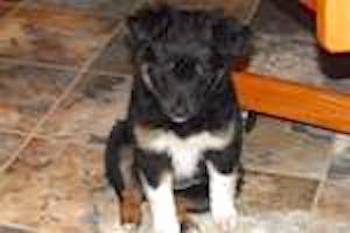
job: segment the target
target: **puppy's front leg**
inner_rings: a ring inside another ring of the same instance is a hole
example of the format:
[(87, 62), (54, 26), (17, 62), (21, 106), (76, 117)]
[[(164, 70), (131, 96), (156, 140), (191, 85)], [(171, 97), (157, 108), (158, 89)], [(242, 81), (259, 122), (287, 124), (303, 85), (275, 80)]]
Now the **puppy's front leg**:
[(237, 212), (235, 208), (234, 198), (235, 194), (237, 181), (237, 177), (236, 173), (232, 171), (228, 172), (224, 172), (223, 169), (212, 161), (207, 161), (207, 167), (209, 175), (209, 189), (210, 203), (211, 213), (215, 222), (219, 227), (222, 232), (229, 233), (233, 231), (237, 223)]
[(143, 167), (141, 177), (142, 182), (147, 200), (149, 201), (151, 211), (153, 219), (153, 226), (156, 233), (180, 233), (180, 226), (179, 222), (177, 218), (175, 200), (173, 190), (173, 178), (170, 172), (170, 162), (163, 158), (167, 155), (148, 155), (146, 161), (143, 161)]

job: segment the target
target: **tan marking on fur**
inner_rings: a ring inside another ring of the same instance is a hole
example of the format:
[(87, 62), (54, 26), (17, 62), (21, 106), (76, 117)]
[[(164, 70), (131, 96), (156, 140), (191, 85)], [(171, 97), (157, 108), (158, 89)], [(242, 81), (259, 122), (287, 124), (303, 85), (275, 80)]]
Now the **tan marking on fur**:
[(141, 223), (141, 208), (142, 200), (141, 193), (136, 189), (125, 189), (122, 193), (122, 199), (120, 207), (121, 223), (124, 224), (126, 223), (139, 224)]
[(136, 183), (133, 171), (134, 159), (135, 161), (134, 153), (134, 149), (130, 146), (125, 146), (120, 149), (120, 153), (124, 155), (123, 156), (120, 162), (120, 169), (122, 177), (124, 182), (127, 187), (134, 187), (134, 186)]
[(176, 197), (176, 202), (177, 216), (180, 223), (184, 223), (189, 221), (188, 210), (188, 204), (189, 204), (187, 200), (183, 198), (179, 197)]

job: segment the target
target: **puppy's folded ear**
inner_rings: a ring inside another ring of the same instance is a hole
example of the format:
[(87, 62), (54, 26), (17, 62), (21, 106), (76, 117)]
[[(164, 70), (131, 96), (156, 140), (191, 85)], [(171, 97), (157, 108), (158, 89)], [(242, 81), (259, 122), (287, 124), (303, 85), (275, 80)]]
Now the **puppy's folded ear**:
[(252, 34), (248, 26), (241, 25), (236, 21), (232, 19), (221, 19), (218, 24), (214, 25), (213, 33), (215, 40), (215, 47), (219, 55), (227, 62), (234, 62), (235, 58), (242, 59), (240, 58), (248, 57), (250, 52), (251, 47), (250, 40)]
[(144, 21), (143, 22), (144, 15), (139, 15), (135, 16), (129, 16), (127, 19), (126, 24), (129, 32), (126, 38), (127, 38), (127, 42), (130, 47), (134, 51), (137, 56), (141, 56), (143, 57), (147, 52), (151, 46), (151, 40), (150, 29)]
[(130, 37), (130, 41), (131, 39), (132, 43), (139, 44), (145, 43), (150, 41), (151, 37), (151, 28), (153, 26), (148, 24), (152, 24), (147, 22), (147, 19), (149, 22), (150, 18), (150, 17), (146, 15), (146, 12), (140, 12), (136, 15), (130, 16), (127, 19), (126, 24), (129, 31)]
[(128, 40), (131, 47), (135, 51), (137, 55), (142, 57), (150, 55), (152, 48), (152, 43), (154, 43), (154, 40), (165, 31), (167, 30), (169, 19), (169, 9), (165, 6), (161, 6), (156, 8), (149, 6), (144, 6), (138, 11), (133, 15), (128, 17), (126, 23), (129, 33)]

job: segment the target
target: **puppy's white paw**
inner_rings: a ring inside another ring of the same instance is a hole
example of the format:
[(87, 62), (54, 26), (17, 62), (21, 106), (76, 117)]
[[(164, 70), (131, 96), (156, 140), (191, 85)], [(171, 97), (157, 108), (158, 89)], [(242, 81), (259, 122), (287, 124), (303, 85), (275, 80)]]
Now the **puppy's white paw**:
[(133, 224), (124, 224), (122, 225), (114, 226), (113, 229), (109, 230), (106, 230), (106, 229), (102, 232), (109, 233), (136, 233), (137, 231), (137, 226)]
[(183, 222), (181, 226), (181, 232), (186, 233), (201, 233), (200, 229), (198, 224), (192, 220), (188, 220), (184, 222)]
[(202, 232), (198, 229), (200, 228), (190, 228), (186, 230), (185, 233), (200, 233)]
[(156, 233), (179, 233), (181, 232), (180, 225), (178, 224), (159, 224), (158, 226), (154, 226), (155, 232)]
[(236, 227), (237, 225), (238, 219), (236, 210), (233, 207), (231, 210), (221, 211), (216, 213), (212, 213), (215, 215), (213, 217), (215, 222), (219, 228), (220, 230), (220, 232), (227, 233), (232, 233)]

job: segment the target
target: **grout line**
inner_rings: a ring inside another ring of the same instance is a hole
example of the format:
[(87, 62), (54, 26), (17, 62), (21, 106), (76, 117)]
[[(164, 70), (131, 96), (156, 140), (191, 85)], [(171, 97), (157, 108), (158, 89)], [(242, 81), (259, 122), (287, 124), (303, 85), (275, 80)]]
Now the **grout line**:
[[(317, 204), (318, 204), (321, 197), (322, 192), (324, 191), (330, 169), (332, 164), (332, 160), (334, 156), (333, 152), (329, 152), (332, 154), (329, 156), (329, 160), (327, 166), (325, 170), (325, 173), (320, 182), (317, 188), (315, 195), (313, 199), (312, 204), (310, 211), (310, 215), (311, 219), (309, 220), (311, 221), (315, 219), (318, 208)], [(308, 224), (307, 231), (305, 232), (309, 232), (311, 227), (312, 227), (311, 222)]]
[[(74, 72), (79, 72), (79, 68), (75, 66), (64, 65), (48, 63), (43, 62), (31, 61), (23, 60), (19, 59), (9, 58), (0, 57), (0, 63), (12, 65), (16, 65), (30, 67), (45, 69), (50, 69), (59, 71)], [(97, 69), (93, 69), (88, 72), (93, 75), (100, 75), (116, 77), (120, 77), (120, 76), (128, 78), (132, 78), (134, 76), (131, 74), (126, 72), (108, 71), (101, 70)]]
[(19, 158), (21, 153), (30, 142), (35, 135), (36, 135), (38, 130), (45, 124), (48, 119), (57, 109), (62, 102), (62, 101), (66, 99), (78, 84), (82, 80), (84, 76), (88, 71), (90, 67), (93, 63), (100, 55), (104, 50), (115, 35), (119, 33), (122, 28), (122, 21), (119, 24), (106, 39), (102, 44), (100, 48), (83, 64), (81, 69), (71, 83), (62, 94), (51, 107), (47, 113), (42, 117), (36, 125), (31, 131), (28, 135), (26, 139), (22, 142), (18, 149), (9, 158), (5, 163), (0, 166), (0, 173), (4, 172)]
[(331, 166), (332, 163), (333, 153), (328, 157), (330, 157), (328, 163), (326, 170), (325, 168), (325, 173), (321, 181), (317, 190), (313, 201), (312, 210), (313, 211), (319, 201), (321, 194), (324, 189), (324, 187), (326, 183)]
[(53, 69), (61, 71), (79, 72), (79, 68), (75, 66), (64, 65), (58, 64), (47, 63), (43, 62), (31, 61), (21, 59), (0, 57), (0, 62), (5, 64), (14, 65), (26, 66), (31, 67), (47, 69)]
[(282, 177), (294, 179), (299, 179), (319, 182), (321, 181), (314, 176), (305, 176), (295, 173), (288, 173), (277, 171), (269, 170), (265, 170), (261, 169), (251, 166), (243, 166), (244, 170), (247, 172), (257, 173), (265, 175), (277, 176)]
[[(100, 143), (90, 143), (82, 141), (77, 140), (73, 140), (64, 138), (61, 138), (49, 135), (45, 135), (35, 132), (34, 136), (32, 137), (49, 141), (55, 141), (68, 144), (86, 148), (99, 148), (104, 146), (104, 143), (98, 144)], [(106, 139), (107, 141), (107, 137), (106, 135)]]
[(5, 129), (1, 128), (0, 131), (1, 134), (8, 134), (20, 136), (26, 136), (30, 133), (27, 132), (25, 132), (15, 129)]
[(318, 186), (314, 197), (312, 203), (310, 211), (310, 219), (308, 223), (306, 228), (306, 232), (310, 232), (312, 225), (316, 217), (317, 209), (318, 209), (317, 204), (318, 203), (321, 196), (322, 191), (324, 190), (325, 184), (325, 180), (322, 180)]
[[(1, 227), (10, 228), (10, 231), (8, 232), (24, 232), (33, 233), (38, 231), (34, 228), (30, 226), (24, 225), (13, 223), (6, 224), (5, 222), (5, 224), (1, 224)], [(13, 231), (14, 230), (16, 231)]]
[(26, 7), (26, 8), (40, 10), (51, 9), (62, 12), (69, 12), (74, 10), (78, 15), (89, 16), (100, 18), (105, 18), (120, 19), (124, 17), (124, 13), (122, 12), (115, 12), (115, 14), (108, 14), (97, 12), (92, 10), (87, 10), (82, 8), (76, 7), (66, 7), (54, 4), (46, 3), (47, 4), (35, 3), (30, 3), (30, 1)]

